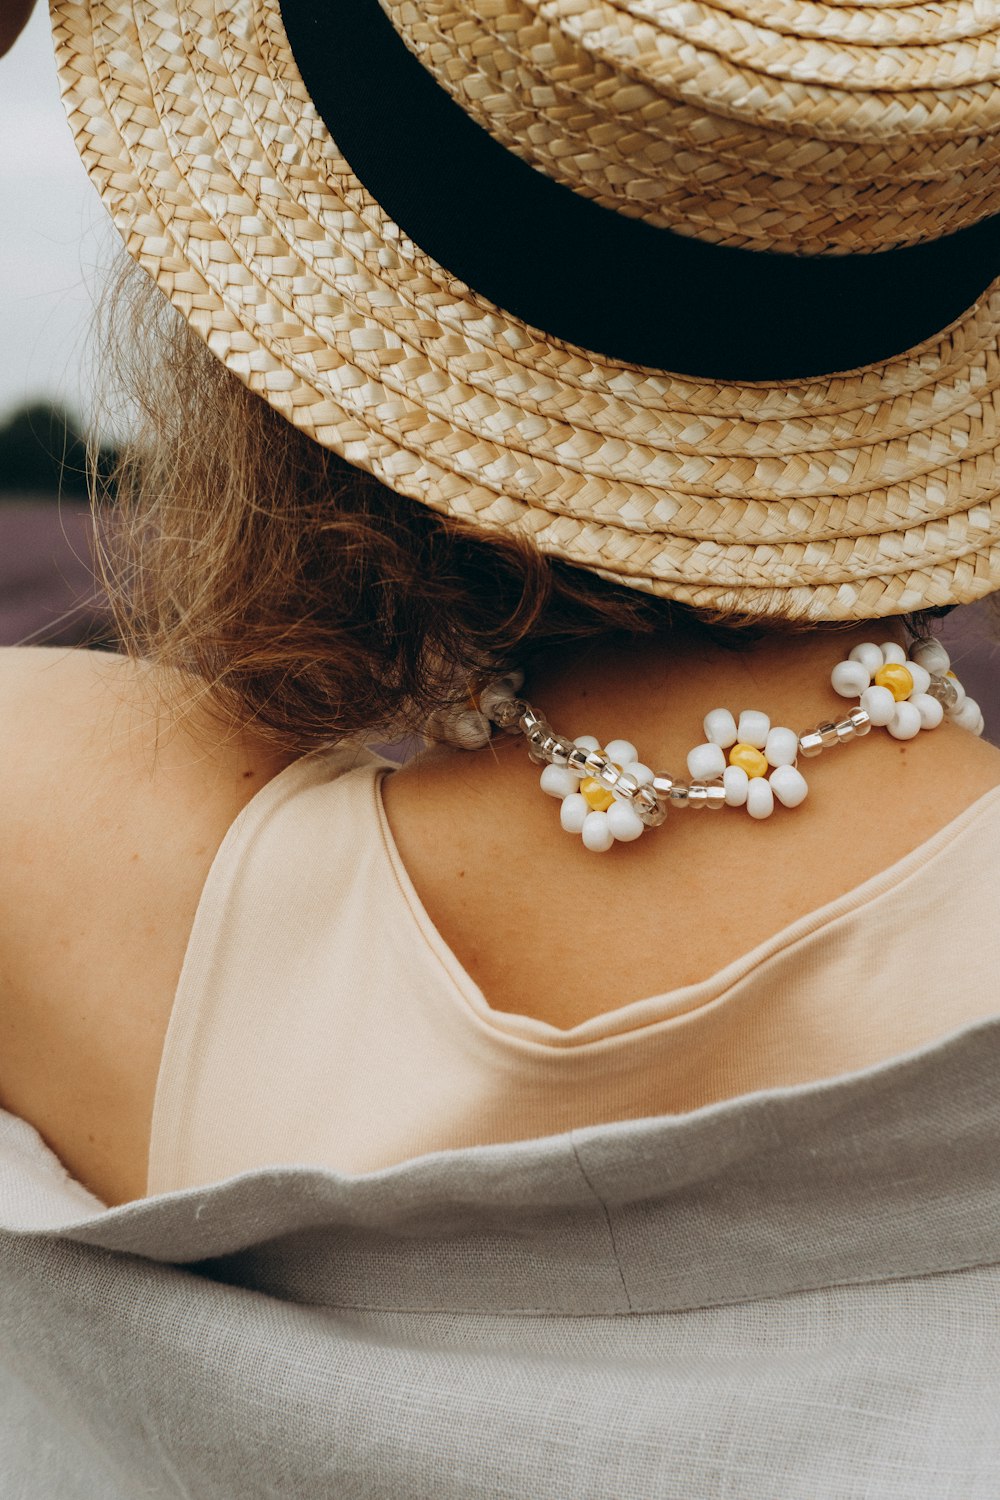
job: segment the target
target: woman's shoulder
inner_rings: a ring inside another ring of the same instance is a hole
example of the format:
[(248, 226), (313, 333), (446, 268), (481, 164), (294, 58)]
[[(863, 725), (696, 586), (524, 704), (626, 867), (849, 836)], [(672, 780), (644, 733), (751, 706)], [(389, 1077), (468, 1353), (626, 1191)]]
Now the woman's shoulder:
[[(239, 810), (289, 759), (245, 731), (227, 730), (213, 719), (204, 690), (180, 677), (120, 656), (95, 651), (36, 648), (0, 649), (0, 850), (6, 881), (43, 881), (47, 892), (66, 894), (66, 884), (90, 876), (104, 895), (127, 896), (127, 888), (115, 888), (115, 877), (129, 874), (130, 883), (165, 867), (171, 852), (195, 851), (223, 834)], [(84, 905), (90, 893), (79, 889), (72, 893)]]
[(0, 1104), (35, 1125), (71, 1171), (101, 1196), (144, 1190), (145, 1142), (162, 1042), (197, 903), (212, 860), (232, 821), (255, 793), (289, 761), (252, 736), (219, 731), (196, 694), (145, 665), (105, 653), (17, 648), (0, 652), (0, 993)]

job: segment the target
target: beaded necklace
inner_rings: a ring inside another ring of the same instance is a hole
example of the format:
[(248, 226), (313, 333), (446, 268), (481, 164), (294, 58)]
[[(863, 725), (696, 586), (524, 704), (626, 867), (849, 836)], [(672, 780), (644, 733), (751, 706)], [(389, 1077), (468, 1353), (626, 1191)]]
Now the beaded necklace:
[(471, 750), (487, 744), (494, 728), (526, 737), (530, 759), (542, 766), (541, 790), (560, 801), (560, 825), (593, 852), (606, 852), (615, 842), (628, 843), (665, 821), (668, 810), (742, 808), (755, 820), (770, 817), (777, 803), (792, 809), (806, 799), (809, 787), (797, 763), (883, 727), (898, 740), (908, 740), (948, 719), (980, 736), (984, 728), (982, 712), (952, 672), (949, 656), (939, 641), (930, 637), (913, 641), (909, 656), (896, 642), (860, 644), (832, 668), (831, 685), (840, 697), (859, 700), (842, 719), (826, 721), (803, 733), (772, 723), (765, 712), (744, 708), (737, 717), (727, 708), (713, 708), (703, 720), (704, 740), (687, 753), (687, 780), (653, 770), (639, 759), (635, 744), (618, 738), (602, 746), (594, 736), (583, 735), (571, 740), (555, 732), (541, 713), (519, 694), (525, 678), (519, 670), (494, 678), (483, 687), (474, 706), (453, 709), (437, 718), (436, 731), (448, 742)]

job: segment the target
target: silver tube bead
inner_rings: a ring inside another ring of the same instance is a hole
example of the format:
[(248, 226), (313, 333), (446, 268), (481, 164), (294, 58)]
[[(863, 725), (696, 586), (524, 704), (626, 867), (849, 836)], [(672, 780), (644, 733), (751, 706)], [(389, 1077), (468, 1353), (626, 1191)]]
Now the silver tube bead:
[(824, 748), (823, 738), (817, 729), (803, 734), (799, 738), (799, 753), (806, 758), (814, 757), (820, 754)]
[(534, 721), (529, 728), (525, 731), (528, 742), (529, 757), (535, 764), (545, 764), (549, 761), (545, 751), (545, 744), (553, 738), (551, 728), (545, 720), (538, 715), (533, 715)]
[(851, 741), (855, 736), (856, 731), (852, 720), (848, 717), (836, 723), (835, 728), (837, 736), (837, 743), (842, 744)]
[(689, 793), (690, 789), (687, 784), (674, 782), (669, 793), (669, 808), (679, 810), (689, 807)]
[(850, 711), (849, 718), (854, 727), (856, 736), (862, 737), (868, 733), (872, 727), (871, 719), (866, 710), (858, 706)]
[(706, 798), (706, 804), (709, 809), (714, 811), (719, 810), (726, 805), (726, 794), (724, 785), (710, 783), (705, 786)]
[(840, 743), (836, 723), (828, 720), (818, 725), (815, 732), (820, 735), (824, 749), (835, 748)]

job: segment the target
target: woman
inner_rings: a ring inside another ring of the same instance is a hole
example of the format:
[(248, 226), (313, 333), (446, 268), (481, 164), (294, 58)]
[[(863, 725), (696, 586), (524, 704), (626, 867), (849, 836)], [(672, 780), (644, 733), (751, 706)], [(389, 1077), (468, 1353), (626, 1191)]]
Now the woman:
[[(706, 1496), (996, 1494), (996, 1217), (994, 856), (1000, 761), (932, 634), (934, 615), (997, 587), (995, 22), (962, 8), (775, 10), (766, 26), (736, 10), (400, 7), (95, 3), (53, 10), (64, 99), (82, 153), (148, 283), (125, 285), (145, 423), (120, 475), (105, 564), (133, 660), (14, 651), (3, 658), (4, 1041), (0, 1074), (9, 1182), (4, 1216), (12, 1470), (25, 1494)], [(390, 774), (360, 743), (427, 728), (435, 747)], [(41, 1433), (52, 1472), (31, 1470)]]

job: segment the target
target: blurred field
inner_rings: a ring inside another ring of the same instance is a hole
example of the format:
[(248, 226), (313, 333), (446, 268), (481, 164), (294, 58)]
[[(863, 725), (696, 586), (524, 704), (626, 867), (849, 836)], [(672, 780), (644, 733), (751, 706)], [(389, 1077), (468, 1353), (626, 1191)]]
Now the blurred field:
[(100, 602), (92, 571), (89, 518), (86, 503), (5, 496), (0, 503), (0, 645), (27, 643), (61, 645), (107, 644), (109, 631), (105, 612)]

